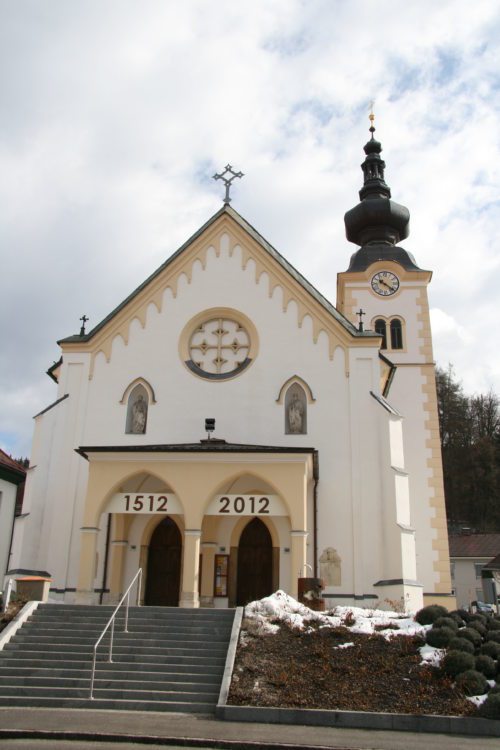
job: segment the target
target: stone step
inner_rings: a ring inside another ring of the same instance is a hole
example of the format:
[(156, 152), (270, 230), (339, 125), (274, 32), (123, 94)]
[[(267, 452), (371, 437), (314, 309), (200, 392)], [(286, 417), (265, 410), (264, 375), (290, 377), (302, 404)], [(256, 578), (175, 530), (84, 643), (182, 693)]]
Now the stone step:
[[(188, 631), (148, 631), (147, 633), (130, 631), (127, 633), (115, 631), (113, 638), (115, 644), (146, 645), (162, 645), (163, 643), (178, 642), (206, 644), (226, 644), (230, 633), (222, 634), (217, 633), (211, 634), (199, 634)], [(18, 634), (15, 642), (26, 643), (35, 641), (41, 644), (48, 643), (76, 643), (94, 645), (100, 636), (84, 631), (78, 631), (59, 629), (50, 631), (35, 628), (27, 629), (23, 628)], [(101, 643), (109, 643), (111, 635), (106, 633)]]
[[(118, 643), (113, 645), (113, 656), (129, 655), (162, 656), (166, 654), (184, 656), (210, 654), (216, 656), (223, 656), (227, 651), (227, 646), (223, 642), (210, 644), (192, 642), (172, 641), (163, 641), (158, 645), (147, 646), (141, 643), (129, 645), (125, 645)], [(94, 641), (87, 643), (61, 643), (45, 642), (41, 645), (35, 640), (29, 639), (22, 641), (17, 639), (8, 643), (4, 648), (4, 652), (8, 653), (17, 652), (15, 653), (25, 652), (36, 653), (41, 651), (45, 654), (56, 652), (70, 654), (93, 654)], [(106, 652), (106, 644), (99, 648), (98, 654)]]
[[(157, 608), (147, 606), (137, 607), (132, 605), (129, 609), (129, 618), (144, 617), (151, 621), (158, 620), (187, 619), (191, 621), (199, 619), (222, 619), (232, 620), (234, 616), (234, 609), (206, 608), (191, 608), (161, 607)], [(116, 608), (101, 605), (95, 606), (41, 604), (33, 613), (32, 617), (49, 617), (53, 616), (66, 618), (79, 617), (87, 617), (109, 619)], [(122, 607), (117, 614), (117, 617), (125, 617), (125, 611)]]
[[(100, 688), (95, 687), (94, 692), (95, 698), (118, 700), (163, 701), (201, 703), (217, 702), (218, 691), (211, 691), (210, 693), (194, 691), (169, 690), (159, 691), (148, 689), (141, 690), (136, 686), (129, 689)], [(88, 698), (90, 685), (76, 688), (62, 687), (50, 687), (24, 686), (16, 687), (0, 686), (0, 697), (30, 697), (37, 698), (41, 697), (64, 698)]]
[[(137, 663), (152, 664), (178, 664), (225, 665), (225, 654), (208, 656), (193, 652), (187, 654), (178, 649), (169, 651), (169, 653), (155, 654), (147, 654), (129, 653), (119, 654), (113, 653), (113, 664), (122, 661), (133, 663), (136, 668)], [(14, 644), (7, 644), (4, 649), (5, 658), (13, 658), (17, 660), (30, 661), (38, 660), (45, 661), (75, 661), (91, 663), (93, 658), (93, 651), (85, 650), (80, 652), (76, 651), (47, 651), (20, 649), (16, 649)], [(0, 666), (6, 662), (0, 653)], [(104, 655), (99, 663), (105, 663)]]
[(205, 714), (213, 716), (215, 708), (215, 704), (211, 702), (201, 703), (195, 703), (187, 701), (180, 701), (160, 700), (156, 701), (138, 700), (112, 700), (99, 698), (95, 700), (70, 698), (5, 696), (0, 695), (0, 706), (60, 708), (69, 709), (76, 708), (80, 709), (130, 711), (146, 711)]
[[(107, 681), (117, 680), (126, 681), (135, 680), (139, 683), (161, 683), (168, 681), (173, 683), (184, 682), (189, 683), (196, 682), (201, 685), (219, 685), (221, 676), (220, 671), (212, 674), (208, 672), (195, 672), (191, 669), (184, 672), (164, 671), (160, 672), (140, 671), (130, 672), (130, 668), (126, 670), (110, 669), (102, 669), (99, 664), (96, 673), (96, 679)], [(13, 667), (5, 669), (0, 669), (0, 685), (15, 685), (30, 684), (32, 680), (60, 680), (62, 684), (66, 680), (81, 680), (89, 682), (92, 672), (91, 668), (83, 669), (60, 669), (21, 667)], [(114, 664), (105, 666), (114, 667)]]
[(235, 610), (181, 610), (177, 608), (157, 608), (135, 607), (129, 610), (129, 632), (123, 632), (124, 617), (116, 618), (112, 662), (107, 661), (110, 633), (106, 633), (99, 648), (94, 687), (95, 700), (89, 700), (93, 647), (115, 608), (42, 604), (0, 653), (0, 706), (33, 706), (167, 711), (209, 713), (213, 715), (219, 694)]
[[(187, 632), (201, 636), (208, 636), (221, 634), (226, 638), (231, 631), (232, 623), (197, 624), (169, 623), (162, 624), (138, 623), (129, 620), (128, 629), (129, 634), (166, 633)], [(37, 632), (49, 634), (63, 630), (76, 634), (87, 635), (91, 632), (100, 635), (107, 623), (100, 625), (83, 622), (75, 622), (68, 621), (62, 624), (58, 619), (53, 621), (27, 621), (23, 626), (23, 633)], [(115, 634), (125, 632), (123, 623), (115, 623)]]
[[(161, 681), (140, 680), (134, 680), (132, 675), (129, 679), (110, 679), (97, 673), (94, 682), (94, 689), (123, 691), (137, 690), (153, 693), (193, 693), (207, 696), (207, 700), (211, 699), (219, 694), (219, 689), (216, 685), (208, 683), (200, 683), (196, 680), (173, 680), (165, 679)], [(84, 680), (80, 674), (80, 677), (71, 678), (55, 677), (18, 677), (14, 679), (0, 678), (0, 695), (14, 695), (11, 690), (21, 690), (23, 694), (36, 695), (30, 688), (44, 689), (51, 695), (59, 695), (60, 690), (68, 690), (68, 694), (74, 690), (81, 690), (85, 691), (90, 689), (90, 674)]]

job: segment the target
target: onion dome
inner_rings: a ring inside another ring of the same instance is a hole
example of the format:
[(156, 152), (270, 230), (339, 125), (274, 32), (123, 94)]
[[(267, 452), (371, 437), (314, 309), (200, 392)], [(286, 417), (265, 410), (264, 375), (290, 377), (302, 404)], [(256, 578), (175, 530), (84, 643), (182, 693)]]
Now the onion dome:
[(373, 243), (382, 243), (394, 246), (409, 235), (409, 212), (407, 208), (391, 200), (391, 191), (384, 178), (385, 163), (380, 155), (382, 150), (381, 143), (374, 138), (375, 129), (373, 123), (374, 116), (370, 114), (371, 124), (371, 138), (364, 147), (366, 157), (361, 167), (364, 174), (364, 183), (359, 193), (360, 203), (345, 214), (346, 235), (348, 240), (361, 246)]

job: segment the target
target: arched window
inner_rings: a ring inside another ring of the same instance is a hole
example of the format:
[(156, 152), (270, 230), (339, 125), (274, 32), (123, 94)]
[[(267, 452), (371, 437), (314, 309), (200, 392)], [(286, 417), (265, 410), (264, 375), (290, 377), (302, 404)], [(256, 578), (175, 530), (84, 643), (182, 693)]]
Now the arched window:
[(149, 401), (148, 393), (145, 387), (141, 384), (137, 384), (131, 391), (128, 399), (126, 425), (125, 433), (130, 434), (145, 434), (146, 430)]
[(400, 319), (393, 319), (390, 324), (391, 348), (394, 350), (403, 349), (403, 340), (402, 325)]
[(285, 396), (285, 434), (307, 434), (307, 401), (306, 394), (301, 385), (295, 382), (288, 389)]
[(382, 340), (381, 349), (387, 349), (387, 339), (386, 322), (382, 319), (377, 319), (375, 322), (375, 332), (382, 336)]

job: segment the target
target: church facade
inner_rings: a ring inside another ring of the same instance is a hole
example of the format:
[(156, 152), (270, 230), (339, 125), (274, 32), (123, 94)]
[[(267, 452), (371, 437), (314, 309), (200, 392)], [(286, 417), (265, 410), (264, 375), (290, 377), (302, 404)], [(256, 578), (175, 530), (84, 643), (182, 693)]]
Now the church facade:
[[(358, 246), (346, 271), (338, 274), (337, 306), (333, 306), (228, 203), (92, 331), (60, 340), (61, 358), (48, 372), (57, 384), (57, 400), (35, 418), (35, 433), (22, 518), (16, 524), (11, 571), (50, 575), (52, 599), (86, 603), (117, 601), (138, 569), (143, 571), (142, 603), (191, 607), (240, 605), (280, 588), (296, 597), (299, 577), (322, 577), (327, 605), (400, 606), (413, 610), (433, 601), (452, 606), (451, 588), (427, 289), (431, 276), (398, 243), (408, 235), (409, 211), (391, 200), (374, 130), (365, 148), (364, 181), (359, 204), (345, 216), (347, 237)], [(356, 315), (361, 308), (366, 313), (363, 326)]]

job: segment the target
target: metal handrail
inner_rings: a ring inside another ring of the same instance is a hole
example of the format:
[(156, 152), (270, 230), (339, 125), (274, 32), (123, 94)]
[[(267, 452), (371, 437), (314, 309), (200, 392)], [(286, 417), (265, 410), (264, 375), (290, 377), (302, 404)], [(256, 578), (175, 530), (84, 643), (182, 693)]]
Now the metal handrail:
[(94, 650), (89, 699), (94, 700), (93, 694), (95, 674), (97, 654), (97, 649), (102, 639), (111, 624), (111, 633), (109, 649), (108, 662), (112, 662), (112, 655), (114, 634), (115, 618), (118, 611), (126, 598), (127, 599), (125, 613), (125, 623), (124, 632), (128, 633), (128, 618), (130, 590), (138, 578), (137, 601), (138, 606), (140, 606), (140, 600), (142, 576), (142, 568), (139, 568), (135, 575), (114, 611), (100, 636), (94, 646)]

